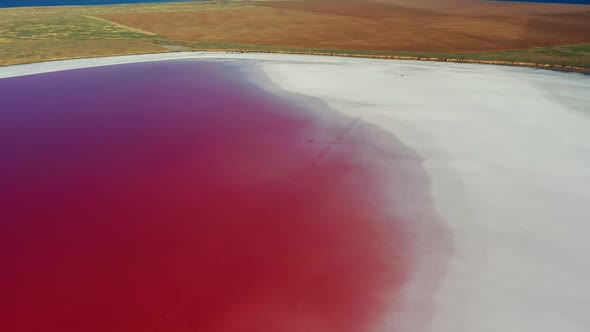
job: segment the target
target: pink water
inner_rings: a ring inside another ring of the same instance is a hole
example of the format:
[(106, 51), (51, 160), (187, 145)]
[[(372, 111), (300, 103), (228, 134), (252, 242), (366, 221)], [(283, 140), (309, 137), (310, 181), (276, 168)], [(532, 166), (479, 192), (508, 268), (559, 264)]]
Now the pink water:
[(14, 332), (197, 331), (292, 332), (366, 332), (389, 312), (412, 273), (412, 239), (408, 224), (396, 218), (387, 187), (389, 175), (381, 171), (380, 163), (393, 161), (383, 142), (372, 142), (369, 126), (316, 105), (312, 111), (304, 101), (273, 95), (248, 82), (234, 65), (193, 61), (169, 61), (58, 72), (0, 80), (0, 204), (0, 330)]

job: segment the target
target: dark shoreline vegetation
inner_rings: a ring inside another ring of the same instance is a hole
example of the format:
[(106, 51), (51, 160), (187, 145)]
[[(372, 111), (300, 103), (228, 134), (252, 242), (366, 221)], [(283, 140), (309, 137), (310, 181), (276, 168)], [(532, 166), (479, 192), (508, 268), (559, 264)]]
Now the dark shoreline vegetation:
[(562, 69), (590, 72), (590, 44), (535, 48), (524, 50), (516, 50), (458, 54), (460, 53), (436, 53), (402, 52), (333, 49), (296, 48), (255, 45), (245, 45), (230, 43), (207, 43), (185, 42), (172, 42), (168, 40), (161, 40), (155, 39), (154, 44), (161, 44), (172, 51), (210, 51), (256, 53), (301, 54), (356, 57), (394, 59), (400, 59), (451, 62), (481, 63)]
[[(245, 45), (232, 43), (194, 42), (175, 41), (156, 36), (143, 36), (143, 38), (123, 39), (115, 39), (107, 41), (82, 40), (75, 43), (82, 48), (73, 53), (67, 53), (67, 47), (60, 52), (53, 51), (52, 43), (42, 42), (32, 42), (25, 49), (35, 48), (35, 51), (27, 51), (16, 48), (0, 48), (0, 66), (60, 60), (127, 55), (133, 55), (190, 51), (233, 52), (247, 53), (298, 54), (368, 58), (398, 59), (466, 63), (474, 63), (532, 67), (584, 72), (590, 74), (590, 44), (549, 47), (542, 47), (524, 50), (515, 50), (464, 54), (372, 51), (357, 50), (297, 48), (256, 45)], [(106, 44), (116, 49), (123, 47), (126, 51), (114, 52), (109, 48), (103, 48)], [(11, 52), (14, 57), (10, 60)], [(69, 44), (67, 40), (62, 42)]]
[(274, 53), (309, 54), (394, 59), (405, 59), (456, 62), (499, 64), (583, 71), (590, 72), (590, 43), (555, 46), (535, 47), (524, 49), (472, 52), (415, 52), (363, 50), (345, 48), (292, 47), (283, 45), (249, 44), (232, 42), (179, 40), (110, 21), (102, 16), (121, 12), (122, 8), (126, 11), (144, 13), (205, 10), (220, 11), (249, 8), (261, 8), (257, 4), (246, 1), (233, 1), (221, 3), (206, 1), (189, 1), (180, 3), (155, 3), (120, 6), (41, 7), (33, 8), (0, 9), (0, 66), (69, 59), (142, 54), (165, 53), (179, 51), (263, 52)]
[[(465, 54), (444, 54), (401, 52), (388, 52), (330, 49), (281, 48), (265, 46), (241, 45), (225, 43), (194, 43), (190, 45), (183, 43), (185, 46), (167, 44), (167, 40), (155, 40), (151, 43), (145, 44), (140, 41), (125, 41), (125, 45), (129, 48), (137, 51), (118, 54), (114, 54), (107, 52), (101, 53), (100, 49), (90, 49), (93, 54), (80, 54), (72, 56), (65, 55), (56, 57), (47, 56), (43, 57), (42, 51), (36, 54), (42, 57), (41, 59), (8, 64), (2, 63), (2, 50), (0, 50), (0, 67), (4, 66), (22, 64), (53, 61), (115, 56), (151, 54), (163, 54), (177, 52), (206, 52), (284, 54), (303, 55), (333, 56), (401, 60), (433, 61), (438, 62), (465, 63), (498, 65), (550, 69), (571, 72), (579, 72), (590, 76), (590, 45), (577, 45), (554, 47), (547, 47), (525, 50), (518, 50)], [(585, 50), (585, 59), (581, 61), (571, 60), (558, 60), (550, 54), (559, 54), (565, 57), (570, 57), (569, 49)], [(152, 51), (148, 50), (147, 46), (153, 46)], [(156, 48), (160, 45), (165, 48)]]

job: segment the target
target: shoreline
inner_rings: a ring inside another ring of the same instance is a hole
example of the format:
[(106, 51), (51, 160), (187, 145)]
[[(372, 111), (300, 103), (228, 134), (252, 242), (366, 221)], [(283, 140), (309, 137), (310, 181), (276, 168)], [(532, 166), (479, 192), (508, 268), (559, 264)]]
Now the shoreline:
[(493, 65), (503, 66), (536, 68), (567, 71), (580, 72), (590, 74), (590, 68), (577, 66), (561, 65), (557, 65), (529, 62), (517, 62), (498, 60), (482, 60), (468, 59), (452, 58), (430, 57), (387, 55), (355, 54), (349, 54), (313, 52), (294, 52), (272, 51), (258, 51), (254, 52), (248, 51), (227, 52), (229, 53), (252, 53), (285, 54), (307, 55), (328, 56), (335, 56), (357, 58), (371, 58), (380, 59), (403, 60), (426, 61), (439, 62), (462, 63)]
[[(450, 58), (408, 56), (384, 55), (358, 54), (348, 54), (316, 52), (265, 51), (234, 50), (236, 51), (210, 50), (212, 51), (177, 51), (157, 53), (140, 54), (120, 55), (101, 57), (91, 57), (71, 58), (53, 59), (45, 61), (8, 65), (0, 65), (0, 79), (5, 77), (2, 73), (8, 68), (20, 68), (24, 66), (46, 65), (70, 61), (97, 62), (97, 65), (90, 65), (90, 67), (99, 66), (106, 61), (105, 65), (114, 64), (124, 64), (128, 62), (112, 61), (115, 59), (128, 59), (132, 62), (154, 61), (174, 59), (189, 58), (196, 56), (223, 55), (275, 55), (312, 56), (330, 58), (335, 57), (361, 59), (373, 59), (429, 62), (459, 64), (475, 64), (493, 66), (522, 68), (539, 69), (544, 69), (569, 73), (577, 73), (586, 75), (590, 75), (590, 68), (564, 65), (555, 65), (539, 63), (502, 61), (492, 60), (482, 60)], [(59, 69), (49, 71), (58, 71)]]

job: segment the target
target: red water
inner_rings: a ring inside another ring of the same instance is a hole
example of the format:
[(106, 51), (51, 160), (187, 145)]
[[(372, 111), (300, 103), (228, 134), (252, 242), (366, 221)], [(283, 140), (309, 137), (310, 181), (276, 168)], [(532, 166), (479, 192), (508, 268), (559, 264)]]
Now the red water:
[(245, 81), (234, 67), (214, 62), (172, 61), (68, 71), (0, 80), (0, 203), (0, 330), (9, 332), (134, 331), (355, 332), (366, 331), (387, 313), (411, 271), (411, 246), (406, 225), (391, 216), (391, 203), (381, 186), (387, 182), (378, 166), (382, 156), (359, 122), (331, 112), (307, 111), (292, 101), (272, 95)]

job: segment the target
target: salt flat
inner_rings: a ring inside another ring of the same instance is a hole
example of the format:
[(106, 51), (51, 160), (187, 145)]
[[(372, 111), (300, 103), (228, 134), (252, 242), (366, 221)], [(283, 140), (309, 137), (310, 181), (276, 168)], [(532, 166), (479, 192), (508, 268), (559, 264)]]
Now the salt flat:
[[(587, 285), (590, 274), (587, 256), (590, 252), (589, 212), (586, 206), (590, 198), (590, 76), (519, 68), (403, 62), (335, 60), (327, 63), (290, 63), (264, 62), (268, 75), (283, 88), (323, 99), (333, 108), (387, 129), (424, 158), (424, 166), (431, 178), (432, 195), (439, 212), (447, 222), (454, 242), (454, 252), (448, 266), (448, 273), (436, 297), (431, 331), (583, 331), (589, 326), (590, 290)], [(418, 330), (422, 313), (417, 302), (415, 311), (411, 309), (391, 321), (394, 327), (403, 322), (400, 330)], [(427, 277), (432, 261), (422, 268)], [(420, 293), (419, 283), (413, 291)]]
[[(430, 195), (447, 229), (443, 232), (423, 229), (421, 257), (413, 280), (402, 295), (405, 306), (392, 309), (392, 315), (383, 325), (383, 331), (479, 331), (586, 331), (590, 323), (590, 297), (588, 256), (590, 252), (590, 145), (590, 77), (585, 75), (532, 69), (481, 65), (283, 55), (191, 53), (62, 61), (0, 68), (0, 78), (94, 66), (167, 59), (193, 58), (214, 59), (226, 62), (247, 62), (255, 80), (261, 71), (282, 90), (319, 99), (333, 109), (385, 129), (423, 158), (423, 166), (430, 179)], [(439, 242), (443, 236), (452, 243), (449, 260), (428, 244)], [(405, 214), (419, 213), (419, 204), (406, 201)], [(444, 278), (433, 280), (432, 276), (441, 272)]]

